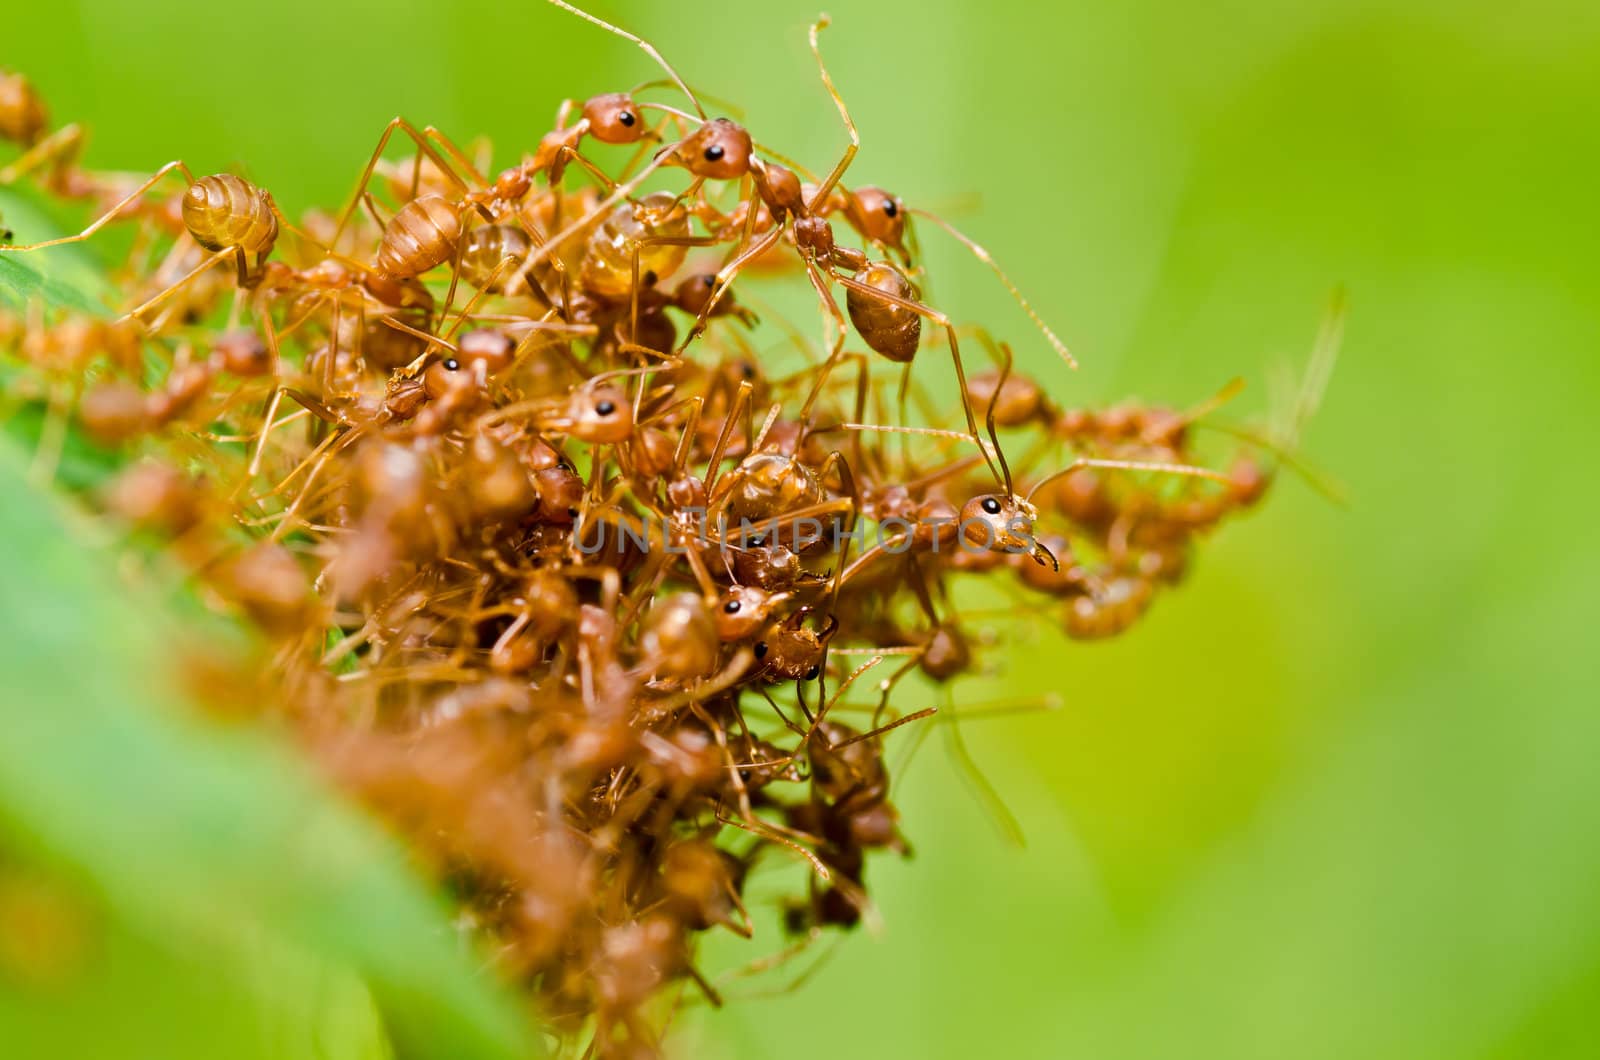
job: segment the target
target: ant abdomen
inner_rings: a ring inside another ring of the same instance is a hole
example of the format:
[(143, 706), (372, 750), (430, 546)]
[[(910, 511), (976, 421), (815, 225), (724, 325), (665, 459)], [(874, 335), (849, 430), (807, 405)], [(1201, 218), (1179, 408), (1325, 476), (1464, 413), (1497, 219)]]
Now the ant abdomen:
[(376, 262), (379, 270), (389, 277), (403, 279), (419, 276), (454, 256), (462, 234), (462, 216), (460, 206), (441, 196), (424, 195), (405, 204), (386, 225)]
[(475, 287), (488, 293), (516, 293), (506, 291), (506, 284), (514, 274), (516, 266), (522, 262), (532, 250), (532, 242), (524, 231), (515, 225), (491, 224), (474, 228), (467, 234), (461, 257), (461, 272), (463, 277)]
[(992, 414), (997, 427), (1018, 427), (1035, 420), (1048, 411), (1047, 399), (1038, 384), (1024, 376), (990, 371), (972, 376), (967, 385), (968, 399), (974, 408)]
[(32, 146), (43, 134), (49, 124), (48, 113), (41, 98), (30, 82), (21, 73), (6, 73), (0, 70), (0, 138), (19, 143), (25, 147)]
[(212, 251), (236, 248), (259, 257), (270, 253), (278, 234), (278, 221), (268, 193), (247, 180), (231, 174), (218, 174), (200, 178), (189, 187), (182, 200), (182, 220), (197, 244)]
[(633, 287), (634, 253), (638, 254), (638, 273), (642, 287), (651, 287), (677, 270), (687, 257), (687, 246), (682, 243), (650, 243), (652, 238), (683, 240), (690, 236), (689, 213), (670, 192), (657, 192), (642, 198), (637, 205), (623, 202), (602, 222), (590, 239), (581, 266), (581, 284), (593, 294), (616, 300), (627, 299)]
[[(908, 363), (914, 359), (920, 342), (921, 318), (915, 311), (885, 299), (875, 297), (852, 287), (847, 292), (847, 307), (852, 324), (870, 348), (890, 360), (899, 363)], [(854, 275), (856, 281), (901, 299), (912, 300), (916, 298), (916, 289), (902, 271), (891, 262), (870, 262)]]

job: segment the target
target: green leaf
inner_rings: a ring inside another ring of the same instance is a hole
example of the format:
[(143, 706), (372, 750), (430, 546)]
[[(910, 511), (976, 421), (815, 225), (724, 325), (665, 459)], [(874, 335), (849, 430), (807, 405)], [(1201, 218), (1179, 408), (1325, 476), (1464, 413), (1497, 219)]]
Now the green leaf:
[[(104, 314), (112, 291), (90, 254), (80, 245), (69, 244), (32, 252), (0, 251), (0, 305), (21, 311), (32, 301), (40, 301), (48, 308), (62, 307), (95, 314)], [(30, 197), (16, 188), (0, 188), (0, 226), (11, 230), (17, 243), (39, 242), (58, 237), (59, 229), (44, 214)]]
[[(174, 710), (161, 659), (186, 631), (165, 626), (158, 611), (124, 591), (107, 557), (79, 545), (72, 512), (27, 488), (20, 453), (0, 449), (0, 535), (11, 553), (0, 567), (0, 609), (16, 618), (0, 648), (8, 688), (0, 712), (0, 833), (31, 862), (72, 881), (94, 897), (121, 937), (161, 948), (169, 962), (210, 971), (223, 991), (259, 999), (261, 1012), (290, 1014), (301, 1035), (317, 1006), (306, 1001), (327, 989), (323, 968), (364, 978), (403, 1056), (516, 1057), (538, 1050), (514, 1004), (494, 986), (448, 925), (446, 909), (406, 872), (398, 850), (331, 794), (292, 753), (259, 730), (213, 724)], [(263, 946), (287, 972), (265, 992), (249, 989), (244, 976), (261, 965)], [(117, 987), (157, 997), (166, 989), (158, 973)], [(62, 1002), (82, 1020), (95, 1015), (92, 990)], [(96, 1056), (131, 1055), (113, 1034), (91, 1051)], [(212, 1055), (254, 1054), (256, 1044), (216, 1050)], [(256, 1022), (273, 1033), (288, 1033), (268, 1020)], [(370, 1039), (350, 1054), (370, 1056)], [(355, 994), (345, 979), (335, 993)]]

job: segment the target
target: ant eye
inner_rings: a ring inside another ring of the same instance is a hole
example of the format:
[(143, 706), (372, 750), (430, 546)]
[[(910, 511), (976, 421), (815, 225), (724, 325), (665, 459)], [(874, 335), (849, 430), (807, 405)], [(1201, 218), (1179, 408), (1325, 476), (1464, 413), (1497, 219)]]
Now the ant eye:
[(612, 415), (616, 411), (616, 407), (615, 403), (609, 400), (602, 400), (595, 405), (595, 411), (598, 415), (603, 417)]
[(647, 270), (642, 277), (643, 283), (647, 286), (654, 286), (658, 280), (657, 274), (652, 270)]
[(565, 511), (569, 518), (576, 519), (581, 514), (578, 508), (574, 507), (570, 507)]
[(757, 643), (754, 647), (753, 651), (755, 658), (760, 659), (765, 657), (768, 652), (768, 645), (765, 641)]
[(898, 209), (896, 202), (892, 199), (886, 199), (883, 205), (883, 211), (886, 216), (892, 218), (897, 217)]
[(814, 665), (807, 670), (804, 679), (809, 681), (817, 678), (820, 673), (820, 668)]
[(710, 273), (706, 273), (701, 276), (701, 281), (707, 288), (714, 286), (715, 282), (715, 274)]
[(741, 609), (741, 602), (738, 600), (729, 600), (724, 607), (724, 611), (729, 614), (737, 614)]
[(766, 545), (766, 539), (764, 535), (759, 535), (749, 540), (749, 547), (753, 549), (763, 549)]
[(984, 511), (990, 514), (999, 514), (1001, 510), (1001, 504), (995, 497), (989, 497), (984, 499), (981, 505)]
[(624, 110), (618, 114), (618, 121), (623, 125), (627, 127), (631, 127), (635, 124), (636, 118), (632, 112)]
[(747, 362), (742, 365), (742, 374), (745, 379), (754, 379), (756, 375), (755, 370), (752, 365)]
[(704, 152), (705, 159), (709, 162), (716, 162), (721, 160), (725, 154), (725, 149), (719, 145), (713, 145), (706, 148)]
[(459, 361), (453, 358), (444, 360), (443, 367), (449, 371), (457, 371), (460, 366)]

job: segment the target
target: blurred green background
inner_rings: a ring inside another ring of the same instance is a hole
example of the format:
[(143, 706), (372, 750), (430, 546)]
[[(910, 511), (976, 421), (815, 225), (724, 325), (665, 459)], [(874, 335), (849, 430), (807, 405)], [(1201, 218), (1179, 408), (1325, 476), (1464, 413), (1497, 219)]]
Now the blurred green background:
[[(1138, 396), (1190, 403), (1243, 374), (1259, 410), (1272, 365), (1303, 362), (1331, 289), (1344, 284), (1352, 302), (1344, 353), (1306, 452), (1350, 489), (1347, 511), (1287, 479), (1267, 508), (1209, 543), (1189, 584), (1118, 642), (1067, 646), (1050, 630), (989, 656), (1005, 676), (963, 688), (965, 698), (1050, 688), (1065, 697), (1062, 711), (966, 726), (967, 740), (1028, 834), (1023, 850), (1003, 843), (933, 740), (900, 788), (915, 859), (871, 868), (886, 931), (849, 939), (805, 989), (680, 1020), (679, 1052), (702, 1057), (1575, 1057), (1600, 1055), (1600, 645), (1596, 645), (1600, 236), (1600, 6), (1420, 0), (1039, 5), (1008, 0), (833, 0), (824, 49), (865, 141), (850, 177), (943, 208), (1004, 263), (1084, 363), (1069, 376), (984, 269), (926, 226), (922, 240), (939, 303), (959, 319), (989, 321), (1065, 403)], [(398, 112), (464, 137), (488, 133), (507, 160), (548, 128), (558, 100), (622, 88), (656, 75), (643, 53), (543, 4), (279, 1), (268, 6), (60, 0), (7, 6), (0, 62), (34, 77), (59, 115), (92, 125), (91, 164), (140, 170), (180, 156), (203, 172), (240, 162), (290, 210), (343, 198), (385, 120)], [(844, 140), (804, 45), (811, 3), (595, 2), (592, 8), (654, 40), (694, 85), (739, 102), (758, 138), (825, 168)], [(261, 1055), (350, 1055), (327, 1037), (267, 1043)]]

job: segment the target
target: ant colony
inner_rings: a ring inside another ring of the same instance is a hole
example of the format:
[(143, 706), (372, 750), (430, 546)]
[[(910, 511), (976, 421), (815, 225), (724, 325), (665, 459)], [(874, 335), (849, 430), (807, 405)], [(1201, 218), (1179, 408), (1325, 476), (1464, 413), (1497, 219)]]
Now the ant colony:
[[(871, 852), (908, 850), (892, 795), (885, 747), (951, 724), (952, 684), (977, 670), (982, 637), (954, 586), (978, 581), (1081, 640), (1127, 631), (1187, 571), (1196, 540), (1263, 497), (1325, 380), (1337, 328), (1326, 331), (1288, 427), (1255, 433), (1211, 421), (1234, 387), (1191, 409), (1067, 407), (1050, 384), (1013, 371), (1011, 347), (927, 303), (914, 225), (935, 225), (991, 269), (1032, 321), (1047, 372), (1065, 375), (1072, 357), (985, 250), (944, 221), (879, 188), (847, 182), (860, 140), (810, 31), (811, 48), (849, 140), (840, 158), (816, 172), (765, 147), (735, 120), (708, 117), (698, 97), (647, 41), (551, 0), (647, 51), (666, 79), (560, 106), (554, 126), (520, 162), (490, 176), (492, 150), (396, 119), (383, 131), (348, 203), (290, 221), (266, 189), (237, 174), (197, 176), (179, 160), (144, 178), (84, 169), (78, 125), (56, 129), (27, 79), (0, 71), (0, 136), (20, 148), (0, 174), (94, 217), (77, 236), (40, 242), (13, 219), (0, 260), (117, 229), (127, 255), (111, 273), (123, 315), (31, 305), (0, 311), (9, 399), (42, 410), (33, 471), (51, 480), (71, 437), (123, 456), (120, 472), (80, 492), (164, 570), (180, 570), (202, 600), (252, 626), (268, 654), (248, 695), (291, 729), (323, 769), (405, 835), (545, 1022), (602, 1056), (654, 1055), (673, 1008), (795, 955), (821, 936), (876, 918), (865, 871)], [(697, 964), (697, 942), (713, 930), (775, 938), (749, 966), (714, 978)], [(755, 292), (787, 282), (817, 309), (807, 328), (777, 319)], [(1207, 465), (1194, 440), (1211, 427), (1235, 452)], [(954, 367), (954, 393), (929, 388), (930, 358)], [(905, 708), (914, 687), (944, 707)]]

